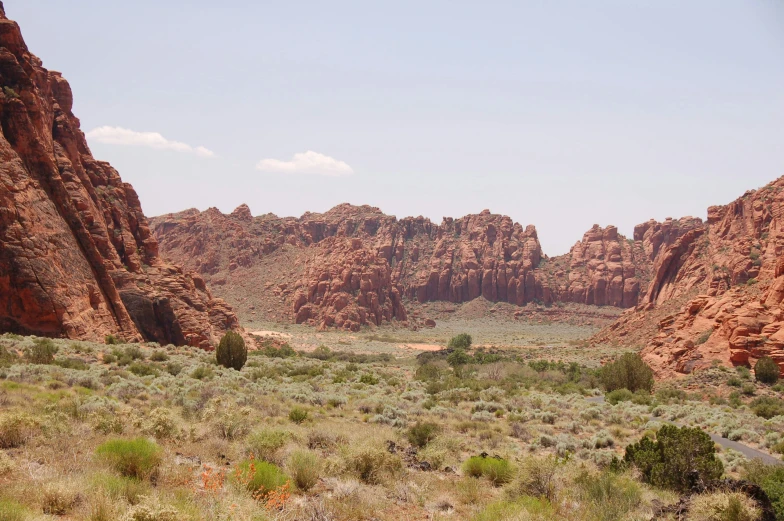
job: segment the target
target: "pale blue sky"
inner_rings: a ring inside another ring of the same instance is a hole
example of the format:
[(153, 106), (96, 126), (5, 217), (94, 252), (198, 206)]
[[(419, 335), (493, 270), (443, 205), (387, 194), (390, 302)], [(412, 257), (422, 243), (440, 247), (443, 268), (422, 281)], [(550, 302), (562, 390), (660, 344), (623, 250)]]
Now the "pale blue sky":
[[(131, 132), (103, 131), (116, 143), (145, 143), (153, 146), (113, 144), (89, 137), (95, 157), (110, 161), (139, 192), (146, 215), (213, 206), (227, 212), (245, 201), (255, 214), (299, 215), (307, 210), (324, 211), (338, 203), (371, 204), (397, 216), (424, 215), (436, 221), (488, 209), (537, 226), (545, 254), (563, 254), (594, 223), (615, 224), (628, 236), (639, 221), (689, 215), (704, 217), (707, 206), (729, 201), (784, 174), (784, 7), (782, 0), (630, 0), (476, 2), (437, 1), (421, 2), (296, 2), (207, 1), (5, 0), (6, 15), (19, 22), (29, 47), (50, 69), (62, 71), (75, 90), (74, 110), (86, 132), (106, 125)], [(265, 172), (255, 168), (260, 159), (289, 160), (309, 150), (342, 162), (324, 166), (324, 158), (313, 154), (294, 164), (267, 163)], [(159, 132), (162, 140), (138, 132)]]

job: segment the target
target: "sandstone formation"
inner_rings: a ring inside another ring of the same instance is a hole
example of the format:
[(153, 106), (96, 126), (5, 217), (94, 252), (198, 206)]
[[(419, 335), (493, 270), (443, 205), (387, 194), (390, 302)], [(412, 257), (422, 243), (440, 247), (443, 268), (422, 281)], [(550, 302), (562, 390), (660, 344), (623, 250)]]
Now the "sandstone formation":
[[(241, 311), (246, 304), (253, 315), (267, 309), (266, 317), (352, 329), (393, 319), (403, 322), (418, 318), (405, 312), (405, 302), (442, 301), (460, 303), (478, 298), (521, 305), (534, 301), (547, 305), (558, 302), (629, 307), (637, 305), (642, 289), (649, 279), (655, 250), (678, 233), (671, 223), (650, 223), (637, 241), (625, 239), (614, 226), (594, 227), (564, 256), (549, 258), (543, 255), (535, 228), (515, 223), (508, 217), (486, 211), (457, 219), (445, 218), (439, 226), (422, 217), (408, 217), (399, 220), (372, 207), (342, 204), (322, 214), (307, 213), (300, 218), (280, 218), (271, 214), (253, 217), (245, 204), (226, 215), (214, 208), (201, 212), (194, 209), (152, 218), (153, 233), (160, 243), (162, 255), (199, 272), (223, 295), (236, 301)], [(370, 291), (356, 284), (363, 278), (374, 281)], [(284, 315), (269, 315), (270, 310), (278, 311), (281, 305), (290, 311)], [(265, 300), (258, 292), (271, 292), (273, 300)], [(247, 279), (259, 280), (259, 285), (248, 285)]]
[[(771, 356), (784, 369), (784, 240), (784, 178), (780, 178), (761, 189), (749, 192), (729, 205), (709, 207), (707, 223), (684, 222), (678, 238), (667, 243), (655, 257), (651, 280), (645, 297), (637, 308), (624, 313), (618, 322), (596, 336), (595, 341), (633, 341), (645, 344), (643, 354), (661, 376), (692, 371), (710, 365), (715, 360), (725, 364), (752, 364), (763, 355)], [(646, 327), (651, 323), (657, 324), (655, 328)]]
[(58, 73), (44, 69), (40, 60), (28, 51), (17, 24), (7, 18), (0, 2), (0, 226), (0, 331), (98, 340), (111, 333), (129, 340), (147, 339), (160, 342), (207, 347), (226, 329), (239, 327), (236, 316), (223, 301), (212, 297), (202, 277), (161, 261), (156, 240), (141, 209), (137, 194), (109, 164), (93, 159), (77, 119), (71, 111), (73, 99), (69, 83)]

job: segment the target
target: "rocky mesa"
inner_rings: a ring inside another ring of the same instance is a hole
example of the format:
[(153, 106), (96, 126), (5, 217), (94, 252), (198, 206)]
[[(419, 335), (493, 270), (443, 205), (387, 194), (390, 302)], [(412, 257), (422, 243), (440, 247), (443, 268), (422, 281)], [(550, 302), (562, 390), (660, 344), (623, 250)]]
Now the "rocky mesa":
[(593, 341), (644, 345), (643, 355), (661, 376), (685, 373), (717, 363), (748, 365), (763, 356), (771, 356), (784, 369), (784, 246), (784, 176), (758, 190), (750, 191), (728, 205), (709, 207), (707, 223), (695, 223), (656, 255), (649, 286), (639, 306), (624, 313), (619, 320), (596, 336)]
[(374, 207), (342, 204), (322, 214), (308, 213), (299, 218), (283, 218), (270, 214), (253, 217), (247, 204), (226, 215), (213, 207), (203, 212), (193, 209), (150, 219), (163, 256), (193, 269), (213, 284), (216, 292), (236, 304), (240, 314), (246, 313), (272, 320), (288, 320), (355, 330), (362, 325), (397, 320), (407, 324), (418, 320), (405, 310), (407, 304), (435, 301), (462, 303), (478, 298), (515, 304), (568, 302), (629, 308), (637, 305), (650, 279), (657, 253), (702, 221), (690, 218), (662, 223), (649, 222), (637, 228), (634, 239), (623, 238), (614, 226), (590, 228), (566, 255), (550, 258), (543, 254), (534, 225), (522, 226), (506, 216), (485, 211), (457, 219), (445, 218), (438, 225), (423, 217), (395, 218)]
[(158, 254), (158, 244), (149, 227), (134, 189), (107, 163), (93, 159), (78, 120), (72, 112), (73, 96), (68, 82), (58, 73), (46, 70), (39, 59), (28, 51), (17, 24), (7, 18), (0, 2), (0, 216), (0, 329), (16, 333), (98, 340), (110, 333), (129, 340), (151, 340), (166, 344), (187, 344), (208, 348), (224, 330), (240, 328), (236, 316), (225, 302), (212, 296), (201, 276), (162, 261)]

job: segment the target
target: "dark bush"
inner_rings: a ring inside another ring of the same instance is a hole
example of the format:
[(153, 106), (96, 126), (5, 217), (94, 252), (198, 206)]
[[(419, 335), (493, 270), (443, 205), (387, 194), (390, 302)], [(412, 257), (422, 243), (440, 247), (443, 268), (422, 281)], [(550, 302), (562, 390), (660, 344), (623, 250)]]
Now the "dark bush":
[(432, 363), (427, 363), (417, 368), (415, 375), (415, 379), (421, 381), (434, 380), (438, 380), (441, 375), (441, 371), (437, 365)]
[(26, 349), (25, 354), (26, 359), (31, 363), (36, 364), (52, 364), (54, 361), (54, 355), (58, 352), (58, 348), (51, 339), (45, 338), (38, 338), (33, 341), (33, 346)]
[(631, 401), (635, 394), (625, 388), (617, 389), (606, 394), (606, 401), (613, 405), (623, 401)]
[(644, 481), (655, 486), (672, 489), (681, 492), (687, 492), (699, 483), (706, 482), (720, 478), (723, 472), (723, 465), (716, 456), (714, 443), (708, 434), (698, 428), (680, 427), (665, 425), (657, 432), (655, 441), (647, 437), (642, 438), (639, 442), (626, 447), (624, 462), (636, 466), (640, 472)]
[(448, 349), (467, 349), (471, 347), (472, 343), (472, 338), (469, 334), (461, 333), (451, 338), (448, 343)]
[(777, 520), (784, 520), (784, 466), (778, 465), (765, 465), (759, 460), (754, 460), (745, 463), (742, 475), (743, 479), (747, 480), (761, 487), (768, 497), (771, 502)]
[(114, 345), (123, 344), (122, 340), (118, 338), (114, 335), (110, 334), (105, 336), (105, 344), (108, 345)]
[(751, 408), (756, 415), (768, 419), (778, 416), (784, 415), (784, 400), (766, 396), (761, 396), (754, 399), (750, 404)]
[(376, 385), (380, 382), (378, 377), (374, 375), (369, 373), (366, 373), (361, 376), (359, 381), (364, 384), (371, 385)]
[(287, 358), (294, 357), (298, 356), (296, 352), (289, 344), (285, 343), (279, 347), (274, 347), (276, 346), (270, 344), (265, 346), (261, 349), (261, 354), (267, 357), (272, 358)]
[(322, 344), (316, 348), (313, 352), (308, 354), (308, 358), (313, 358), (325, 361), (329, 360), (333, 354), (331, 350), (327, 346)]
[(755, 365), (754, 369), (756, 381), (772, 385), (776, 383), (780, 376), (780, 370), (779, 365), (770, 357), (766, 356), (759, 359)]
[(168, 355), (165, 351), (161, 350), (155, 350), (150, 357), (150, 361), (161, 362), (168, 361), (169, 357)]
[(240, 371), (247, 361), (248, 352), (243, 339), (239, 334), (233, 331), (228, 331), (221, 339), (216, 350), (216, 354), (217, 362), (224, 367), (233, 369)]
[(463, 470), (466, 475), (473, 477), (486, 477), (494, 486), (498, 486), (511, 482), (514, 476), (514, 470), (508, 461), (500, 458), (480, 456), (473, 456), (464, 462), (463, 466)]
[(454, 368), (462, 366), (471, 362), (472, 360), (471, 356), (467, 354), (464, 349), (460, 348), (461, 349), (456, 349), (448, 355), (447, 359), (447, 363)]
[(308, 411), (299, 407), (295, 407), (291, 409), (289, 414), (289, 418), (293, 423), (297, 424), (301, 424), (308, 419)]
[(16, 361), (17, 357), (14, 353), (10, 352), (4, 347), (0, 345), (0, 367), (10, 366), (12, 364)]
[(418, 422), (409, 428), (407, 432), (408, 441), (414, 446), (421, 448), (423, 448), (439, 434), (441, 430), (440, 426), (431, 422)]
[(634, 353), (625, 353), (620, 358), (613, 362), (607, 364), (600, 370), (600, 378), (602, 383), (607, 391), (612, 391), (624, 388), (634, 392), (641, 389), (649, 392), (653, 389), (654, 381), (652, 369), (646, 364), (638, 354)]
[(158, 376), (158, 369), (154, 365), (141, 362), (134, 362), (128, 367), (128, 371), (138, 376)]

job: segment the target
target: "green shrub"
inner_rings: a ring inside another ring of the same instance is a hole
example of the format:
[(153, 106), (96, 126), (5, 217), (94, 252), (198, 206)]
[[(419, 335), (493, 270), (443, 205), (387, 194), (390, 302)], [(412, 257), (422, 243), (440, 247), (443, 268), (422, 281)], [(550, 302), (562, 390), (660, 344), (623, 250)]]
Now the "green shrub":
[(16, 362), (17, 356), (13, 353), (8, 351), (4, 346), (0, 346), (0, 367), (6, 367), (11, 365)]
[(53, 364), (63, 368), (83, 371), (89, 369), (89, 365), (80, 359), (76, 358), (65, 358), (54, 360)]
[(140, 479), (146, 479), (154, 476), (162, 460), (162, 450), (157, 444), (145, 438), (136, 438), (134, 439), (116, 439), (105, 442), (96, 449), (97, 456), (109, 464), (118, 472), (124, 476)]
[(160, 350), (156, 350), (151, 354), (150, 359), (152, 361), (159, 362), (163, 362), (168, 361), (169, 357), (167, 353), (164, 351)]
[(624, 388), (634, 392), (641, 389), (650, 392), (653, 388), (654, 382), (653, 371), (642, 359), (637, 353), (625, 353), (620, 358), (613, 362), (606, 364), (600, 371), (600, 378), (602, 383), (607, 391), (612, 391)]
[(24, 506), (10, 499), (0, 499), (0, 521), (26, 521), (29, 517), (29, 512)]
[(755, 385), (751, 382), (746, 382), (742, 384), (741, 389), (741, 393), (747, 396), (752, 396), (756, 393), (756, 389)]
[(617, 389), (606, 394), (606, 401), (613, 405), (623, 401), (631, 401), (634, 396), (633, 392), (625, 388), (620, 388), (622, 389)]
[(325, 361), (329, 360), (332, 356), (332, 351), (327, 346), (322, 344), (317, 347), (314, 351), (308, 354), (308, 358), (313, 358)]
[(480, 456), (473, 456), (464, 462), (463, 467), (463, 471), (468, 475), (472, 477), (486, 477), (493, 485), (498, 486), (508, 483), (512, 480), (514, 473), (513, 469), (508, 461), (500, 458)]
[(232, 475), (232, 478), (239, 484), (245, 487), (258, 498), (264, 498), (271, 492), (285, 485), (289, 480), (288, 478), (278, 466), (268, 462), (251, 459), (246, 459), (239, 464)]
[(583, 470), (575, 480), (579, 488), (580, 494), (588, 505), (591, 513), (591, 518), (600, 521), (621, 521), (629, 518), (628, 514), (634, 510), (640, 504), (642, 497), (642, 491), (640, 485), (628, 477), (606, 470), (597, 475)]
[(780, 370), (779, 365), (770, 357), (766, 356), (759, 359), (755, 365), (754, 369), (756, 381), (772, 385), (776, 383), (779, 379), (781, 370)]
[(449, 339), (447, 347), (450, 349), (469, 349), (472, 344), (472, 338), (469, 334), (461, 333)]
[(129, 505), (134, 505), (142, 501), (143, 497), (148, 495), (150, 490), (150, 483), (131, 477), (113, 475), (108, 473), (96, 473), (91, 478), (91, 484), (93, 487), (103, 491), (110, 498), (114, 501), (122, 500), (127, 501)]
[(128, 371), (138, 376), (157, 376), (159, 372), (155, 366), (151, 364), (135, 362), (128, 367)]
[(106, 345), (115, 345), (122, 344), (123, 342), (113, 334), (110, 334), (106, 335), (104, 340)]
[(534, 520), (538, 521), (559, 519), (553, 506), (547, 500), (531, 497), (522, 497), (512, 501), (498, 501), (488, 504), (470, 518), (471, 521), (505, 521)]
[(248, 453), (257, 459), (274, 463), (278, 463), (278, 453), (286, 444), (290, 437), (290, 433), (282, 430), (267, 429), (252, 432), (246, 440)]
[(233, 368), (239, 371), (246, 363), (248, 355), (248, 351), (243, 338), (240, 334), (233, 331), (227, 331), (221, 339), (216, 350), (216, 358), (219, 365), (228, 368)]
[(784, 400), (779, 399), (767, 396), (761, 396), (754, 399), (750, 404), (752, 411), (758, 416), (768, 419), (778, 416), (784, 415)]
[(689, 500), (689, 510), (688, 519), (696, 521), (757, 521), (761, 519), (760, 512), (755, 500), (744, 492), (739, 491), (733, 492), (717, 490), (712, 492), (694, 495)]
[(700, 345), (706, 343), (714, 332), (714, 328), (710, 328), (699, 335), (697, 339), (694, 342), (695, 345)]
[(407, 432), (408, 441), (414, 446), (419, 448), (423, 448), (439, 434), (441, 430), (440, 426), (431, 422), (418, 422), (409, 428)]
[(211, 378), (215, 375), (212, 367), (205, 365), (201, 365), (193, 370), (190, 375), (193, 379), (202, 380)]
[(279, 347), (275, 347), (274, 345), (267, 345), (263, 347), (260, 351), (261, 354), (267, 357), (272, 358), (287, 358), (296, 357), (297, 355), (296, 351), (287, 343), (285, 343)]
[(385, 448), (371, 443), (366, 443), (349, 449), (349, 453), (346, 457), (346, 466), (348, 471), (354, 474), (363, 482), (367, 484), (373, 485), (381, 483), (385, 477), (392, 477), (396, 475), (403, 469), (403, 465), (402, 461), (398, 455), (389, 453)]
[(294, 482), (298, 489), (305, 491), (310, 490), (318, 481), (323, 467), (321, 459), (316, 453), (306, 450), (297, 450), (290, 455), (288, 467)]
[(754, 460), (744, 464), (742, 477), (747, 480), (760, 486), (767, 495), (770, 500), (776, 515), (776, 520), (780, 520), (784, 519), (784, 466), (778, 465), (765, 465), (759, 460)]
[(441, 370), (435, 363), (429, 362), (418, 367), (415, 373), (414, 378), (419, 381), (438, 380), (441, 376)]
[(458, 368), (471, 362), (472, 360), (471, 356), (462, 348), (456, 349), (447, 356), (447, 363), (454, 368)]
[(379, 378), (374, 375), (369, 373), (366, 373), (361, 376), (359, 381), (364, 384), (371, 385), (377, 385), (379, 382)]
[(40, 421), (27, 413), (0, 413), (0, 449), (16, 448), (22, 445), (40, 430), (41, 426)]
[(666, 424), (657, 431), (655, 442), (646, 436), (638, 442), (627, 447), (624, 460), (628, 464), (632, 464), (638, 468), (644, 481), (653, 485), (682, 492), (690, 491), (698, 481), (705, 482), (720, 478), (723, 472), (723, 465), (716, 456), (714, 443), (708, 434), (698, 428), (678, 427)]
[(50, 483), (41, 489), (41, 496), (42, 510), (44, 514), (59, 516), (64, 516), (70, 513), (83, 499), (79, 492), (72, 486)]
[(52, 340), (47, 338), (38, 338), (33, 341), (33, 346), (26, 349), (25, 354), (26, 359), (31, 363), (36, 364), (52, 364), (54, 361), (54, 356), (59, 350)]
[(304, 422), (308, 419), (308, 411), (302, 408), (298, 407), (294, 407), (289, 414), (289, 419), (296, 424), (300, 424)]

